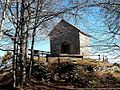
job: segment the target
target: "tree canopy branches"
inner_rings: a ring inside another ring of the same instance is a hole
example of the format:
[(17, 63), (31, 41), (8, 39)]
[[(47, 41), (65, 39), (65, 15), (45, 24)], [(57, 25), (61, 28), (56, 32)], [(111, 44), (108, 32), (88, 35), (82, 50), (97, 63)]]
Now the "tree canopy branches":
[[(20, 85), (18, 84), (21, 84), (26, 81), (27, 77), (26, 79), (27, 74), (29, 77), (32, 69), (34, 56), (34, 46), (37, 35), (42, 32), (43, 34), (43, 31), (50, 29), (49, 27), (52, 26), (52, 23), (56, 22), (57, 19), (62, 18), (67, 18), (72, 19), (78, 21), (80, 20), (82, 16), (81, 13), (85, 14), (88, 18), (89, 13), (85, 13), (92, 7), (96, 7), (100, 9), (101, 10), (101, 14), (104, 18), (104, 22), (107, 27), (107, 32), (103, 32), (111, 35), (108, 37), (103, 38), (109, 41), (108, 42), (112, 41), (112, 44), (115, 43), (114, 45), (118, 46), (119, 48), (120, 44), (120, 43), (117, 42), (116, 39), (118, 40), (120, 36), (120, 1), (118, 0), (5, 0), (0, 0), (0, 12), (2, 13), (0, 19), (0, 29), (2, 33), (3, 31), (3, 35), (8, 37), (14, 45), (13, 44), (14, 49), (13, 54), (13, 62), (14, 78), (14, 86), (16, 87)], [(17, 82), (17, 76), (15, 76), (17, 72), (16, 69), (18, 69), (18, 67), (14, 66), (14, 64), (18, 64), (19, 61), (21, 74), (20, 81), (20, 83)], [(31, 55), (29, 60), (26, 58), (28, 53), (27, 54), (28, 45), (30, 45)], [(29, 66), (30, 66), (29, 70), (29, 74), (26, 73), (27, 64)], [(25, 62), (29, 61), (29, 64)], [(4, 49), (0, 49), (1, 50), (5, 51), (4, 50)], [(114, 50), (116, 50), (115, 47)], [(109, 49), (110, 51), (112, 50), (110, 49)], [(118, 36), (117, 38), (115, 37)]]

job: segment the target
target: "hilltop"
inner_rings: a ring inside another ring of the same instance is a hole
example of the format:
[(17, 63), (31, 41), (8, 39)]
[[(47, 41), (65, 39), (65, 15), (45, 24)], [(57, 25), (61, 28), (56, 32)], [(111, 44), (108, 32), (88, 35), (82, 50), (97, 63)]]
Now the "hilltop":
[[(74, 58), (74, 60), (70, 59), (71, 58), (61, 58), (60, 63), (57, 63), (57, 59), (56, 62), (52, 62), (55, 60), (51, 59), (52, 60), (48, 62), (50, 63), (48, 64), (43, 64), (41, 62), (41, 66), (44, 66), (42, 67), (37, 66), (35, 67), (39, 67), (39, 69), (35, 68), (41, 73), (37, 74), (39, 73), (35, 71), (34, 73), (34, 77), (35, 75), (37, 81), (33, 81), (32, 85), (37, 85), (39, 89), (40, 88), (41, 88), (40, 84), (41, 86), (42, 84), (42, 89), (44, 86), (48, 88), (53, 88), (62, 89), (60, 88), (67, 89), (84, 88), (120, 88), (120, 69), (118, 64), (113, 65), (113, 64), (106, 62), (93, 60), (91, 59), (78, 60)], [(43, 78), (42, 79), (42, 75), (39, 74), (42, 73), (44, 72), (45, 77)], [(46, 75), (45, 73), (46, 71)], [(69, 59), (69, 62), (68, 60)]]
[[(68, 89), (85, 88), (120, 88), (120, 69), (118, 64), (114, 64), (114, 65), (107, 62), (93, 60), (91, 59), (87, 59), (81, 60), (73, 58), (74, 59), (68, 58), (62, 58), (60, 59), (60, 63), (57, 62), (57, 58), (51, 58), (51, 62), (49, 59), (49, 63), (46, 63), (44, 58), (40, 63), (39, 61), (39, 63), (35, 61), (35, 63), (33, 69), (31, 80), (28, 85), (23, 87), (25, 90), (29, 89), (30, 90), (35, 89), (33, 90), (44, 89), (50, 89), (54, 90), (59, 89)], [(1, 74), (2, 76), (2, 71)], [(56, 63), (55, 61), (56, 59)]]

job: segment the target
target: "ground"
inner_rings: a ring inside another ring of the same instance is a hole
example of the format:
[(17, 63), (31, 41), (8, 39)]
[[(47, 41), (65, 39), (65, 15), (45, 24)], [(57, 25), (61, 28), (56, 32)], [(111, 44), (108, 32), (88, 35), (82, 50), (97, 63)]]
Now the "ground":
[[(110, 69), (113, 67), (114, 67), (114, 65), (107, 62), (97, 61), (88, 59), (84, 60), (80, 60), (74, 59), (72, 62), (72, 59), (68, 58), (61, 58), (61, 60), (59, 64), (56, 59), (56, 62), (50, 61), (49, 60), (49, 64), (47, 64), (39, 63), (36, 67), (35, 65), (34, 69), (30, 82), (28, 86), (24, 86), (23, 89), (26, 90), (48, 90), (46, 89), (55, 90), (59, 90), (66, 89), (64, 90), (72, 89), (70, 90), (75, 89), (82, 88), (86, 89), (91, 88), (120, 88), (120, 71), (119, 67), (113, 70)], [(42, 61), (40, 62), (45, 62), (45, 59)], [(69, 59), (71, 61), (66, 61)], [(6, 87), (5, 85), (6, 89), (10, 90)], [(99, 69), (96, 69), (97, 68)]]

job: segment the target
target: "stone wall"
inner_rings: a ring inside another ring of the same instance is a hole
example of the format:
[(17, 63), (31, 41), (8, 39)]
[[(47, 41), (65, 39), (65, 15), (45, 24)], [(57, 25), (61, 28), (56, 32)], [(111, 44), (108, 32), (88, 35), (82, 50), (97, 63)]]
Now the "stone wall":
[(50, 37), (51, 52), (53, 54), (61, 54), (61, 47), (62, 43), (67, 42), (70, 46), (70, 54), (80, 54), (80, 49), (79, 48), (80, 44), (79, 39), (79, 31), (74, 28), (67, 23), (63, 22), (60, 23), (55, 26), (53, 31)]
[[(90, 55), (90, 49), (91, 48), (85, 46), (87, 46), (89, 46), (90, 36), (87, 34), (81, 31), (69, 23), (64, 20), (61, 20), (53, 29), (50, 33), (50, 35), (49, 33), (50, 38), (51, 54), (55, 54), (56, 55), (61, 54), (61, 52), (63, 49), (61, 50), (63, 43), (65, 43), (69, 44), (69, 51), (70, 49), (69, 53), (66, 54), (75, 54), (86, 55)], [(81, 47), (79, 46), (84, 46), (86, 47)]]
[(90, 41), (90, 37), (88, 37), (80, 33), (79, 32), (80, 45), (81, 46), (80, 49), (80, 53), (81, 55), (85, 55), (86, 58), (89, 57), (90, 53), (90, 49), (91, 50), (89, 46), (88, 48)]

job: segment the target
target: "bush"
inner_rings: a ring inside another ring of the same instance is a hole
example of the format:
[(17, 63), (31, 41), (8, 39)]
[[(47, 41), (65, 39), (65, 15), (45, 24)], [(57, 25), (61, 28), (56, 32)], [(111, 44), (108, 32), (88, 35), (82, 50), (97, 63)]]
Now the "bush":
[(47, 67), (41, 64), (35, 64), (33, 67), (33, 71), (32, 72), (33, 76), (40, 80), (47, 81), (49, 81), (51, 78), (51, 73)]
[(11, 52), (7, 52), (3, 57), (2, 63), (5, 64), (6, 64), (6, 61), (10, 60), (12, 57), (12, 53)]
[(118, 66), (120, 69), (120, 64), (116, 63), (112, 64), (115, 66)]
[(79, 66), (76, 64), (74, 64), (70, 62), (62, 62), (64, 63), (60, 63), (56, 68), (54, 72), (54, 76), (55, 74), (58, 78), (59, 81), (61, 79), (65, 81), (63, 82), (70, 83), (81, 83), (82, 80), (80, 76), (80, 69), (76, 68)]
[(120, 70), (116, 70), (115, 73), (120, 73)]
[(93, 72), (94, 72), (93, 66), (92, 65), (88, 65), (86, 68), (87, 71), (92, 73)]

